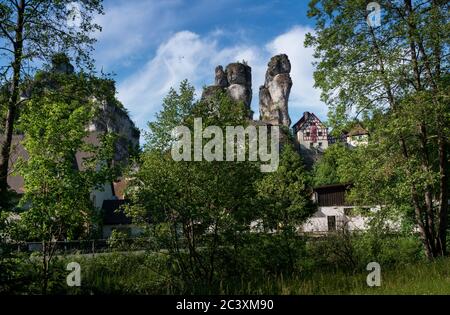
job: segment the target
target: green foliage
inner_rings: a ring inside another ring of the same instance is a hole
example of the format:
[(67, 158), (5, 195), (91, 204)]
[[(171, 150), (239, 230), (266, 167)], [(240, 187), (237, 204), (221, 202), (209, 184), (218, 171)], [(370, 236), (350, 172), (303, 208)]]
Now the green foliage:
[(108, 240), (108, 245), (111, 249), (118, 250), (127, 250), (128, 248), (127, 244), (126, 243), (126, 239), (129, 237), (127, 233), (122, 231), (117, 230), (113, 230)]
[[(224, 131), (226, 126), (248, 126), (248, 112), (243, 104), (234, 102), (225, 93), (218, 93), (198, 102), (194, 101), (192, 88), (186, 81), (180, 85), (180, 91), (171, 90), (164, 100), (163, 107), (156, 120), (149, 124), (148, 144), (140, 158), (139, 170), (132, 174), (132, 182), (127, 192), (132, 204), (126, 209), (136, 223), (141, 223), (152, 240), (151, 251), (167, 250), (171, 268), (170, 274), (183, 285), (185, 292), (219, 292), (216, 287), (225, 282), (239, 282), (242, 278), (261, 273), (278, 273), (298, 268), (297, 263), (303, 254), (304, 242), (296, 236), (296, 229), (314, 210), (310, 200), (309, 179), (298, 154), (288, 142), (283, 146), (277, 171), (263, 175), (255, 162), (187, 161), (175, 162), (169, 152), (173, 140), (171, 132), (174, 127), (183, 125), (194, 131), (194, 118), (202, 118), (203, 128), (216, 125)], [(250, 227), (252, 223), (261, 222), (265, 229), (277, 231), (274, 235), (258, 234), (252, 235)], [(203, 145), (209, 140), (204, 138)]]
[(332, 272), (340, 271), (348, 273), (357, 272), (364, 269), (369, 262), (377, 262), (384, 268), (399, 266), (403, 264), (412, 264), (420, 261), (424, 259), (423, 250), (420, 245), (420, 240), (415, 235), (404, 235), (397, 233), (382, 233), (378, 230), (370, 230), (369, 232), (352, 234), (345, 230), (341, 230), (337, 232), (309, 242), (306, 251), (308, 253), (307, 260), (311, 260), (311, 265), (316, 269)]
[[(8, 265), (7, 273), (2, 273), (0, 285), (0, 294), (42, 294), (42, 284), (43, 280), (42, 273), (42, 265), (41, 258), (39, 255), (23, 253), (13, 253), (15, 254), (7, 257), (2, 257), (2, 266), (4, 267)], [(67, 293), (66, 277), (67, 273), (62, 259), (57, 257), (53, 259), (51, 266), (49, 266), (47, 282), (47, 292), (54, 294), (60, 294)]]
[(167, 150), (171, 145), (174, 139), (172, 137), (171, 130), (177, 126), (183, 125), (185, 120), (190, 113), (191, 115), (194, 105), (195, 89), (186, 79), (180, 83), (180, 90), (178, 93), (175, 89), (171, 88), (167, 95), (163, 100), (163, 108), (160, 112), (156, 114), (156, 120), (148, 123), (149, 131), (146, 135), (147, 144), (146, 145), (148, 150), (154, 149), (159, 150)]
[[(260, 175), (255, 163), (245, 162), (234, 163), (213, 161), (185, 161), (175, 162), (170, 155), (171, 133), (173, 126), (184, 125), (193, 130), (194, 118), (201, 117), (203, 121), (203, 129), (207, 126), (247, 125), (245, 107), (232, 101), (224, 94), (217, 95), (209, 101), (193, 102), (193, 88), (186, 82), (182, 82), (179, 93), (173, 89), (165, 99), (162, 110), (157, 116), (157, 120), (149, 124), (148, 145), (141, 156), (139, 171), (134, 174), (128, 193), (132, 204), (127, 210), (137, 222), (143, 222), (149, 234), (157, 240), (155, 246), (168, 249), (170, 254), (175, 260), (178, 267), (176, 274), (185, 281), (202, 281), (210, 284), (216, 277), (219, 248), (228, 244), (230, 238), (240, 231), (247, 230), (251, 219), (254, 215), (252, 207), (254, 197), (253, 182)], [(145, 224), (149, 217), (153, 220), (151, 225)]]
[[(414, 238), (391, 235), (390, 239), (383, 240), (382, 255), (373, 256), (370, 251), (372, 247), (363, 235), (353, 240), (353, 257), (358, 257), (356, 267), (351, 267), (337, 255), (343, 246), (338, 240), (339, 235), (332, 239), (310, 240), (305, 244), (306, 239), (298, 239), (295, 245), (299, 254), (296, 269), (292, 272), (285, 272), (286, 257), (281, 249), (272, 242), (270, 235), (250, 235), (255, 241), (246, 240), (243, 244), (255, 244), (242, 250), (239, 257), (244, 263), (236, 265), (228, 260), (233, 255), (225, 249), (219, 260), (218, 265), (224, 268), (221, 279), (207, 288), (197, 281), (187, 283), (179, 280), (176, 276), (177, 267), (176, 260), (166, 253), (107, 253), (91, 257), (83, 256), (72, 256), (62, 257), (54, 262), (48, 292), (52, 294), (260, 294), (448, 294), (448, 271), (450, 262), (448, 258), (441, 259), (431, 263), (424, 261), (421, 256), (415, 256), (420, 243)], [(36, 256), (21, 255), (20, 258), (10, 262), (17, 264), (17, 271), (13, 282), (1, 292), (11, 294), (40, 294), (40, 264)], [(366, 283), (367, 272), (365, 267), (371, 260), (381, 263), (382, 281), (381, 287), (369, 288)], [(77, 262), (81, 265), (82, 283), (81, 287), (68, 287), (65, 282), (68, 273), (65, 269), (66, 264), (73, 261)]]
[[(98, 188), (110, 177), (109, 168), (105, 162), (111, 157), (113, 140), (110, 136), (105, 136), (101, 139), (102, 147), (97, 147), (84, 141), (87, 135), (86, 127), (92, 117), (94, 109), (92, 105), (84, 104), (74, 101), (67, 103), (53, 99), (49, 96), (41, 99), (28, 102), (20, 120), (20, 126), (24, 133), (24, 139), (23, 144), (28, 154), (28, 160), (20, 162), (19, 172), (24, 179), (26, 192), (21, 200), (21, 205), (29, 209), (23, 213), (20, 223), (25, 225), (28, 233), (27, 239), (52, 240), (52, 237), (73, 239), (80, 235), (85, 224), (89, 221), (92, 214), (92, 203), (90, 199), (90, 193), (93, 188)], [(80, 170), (74, 165), (77, 152), (85, 152), (86, 157)]]
[[(230, 255), (234, 259), (236, 259), (235, 265), (231, 264), (222, 267), (229, 272), (223, 280), (225, 282), (232, 280), (239, 281), (243, 278), (247, 280), (253, 278), (257, 278), (262, 276), (279, 275), (284, 273), (301, 272), (305, 269), (305, 262), (307, 257), (306, 248), (307, 239), (289, 232), (288, 230), (283, 233), (251, 233), (244, 235), (240, 235), (237, 240), (238, 244), (236, 248), (238, 254), (234, 257)], [(224, 265), (228, 261), (233, 261), (229, 258), (223, 257)]]
[[(47, 1), (35, 0), (25, 0), (23, 9), (11, 2), (5, 2), (0, 5), (0, 18), (4, 27), (0, 33), (0, 39), (2, 47), (13, 47), (11, 39), (15, 39), (16, 32), (21, 32), (24, 39), (23, 44), (23, 54), (21, 57), (23, 63), (37, 59), (47, 61), (54, 59), (54, 53), (67, 52), (72, 52), (78, 64), (84, 64), (91, 70), (93, 66), (90, 56), (94, 44), (96, 39), (90, 35), (102, 29), (94, 20), (95, 15), (103, 13), (102, 0), (85, 0), (81, 1), (65, 0), (51, 0)], [(71, 8), (74, 4), (78, 5), (80, 9), (78, 16), (79, 22), (79, 27), (71, 26), (68, 22), (71, 18), (72, 12)], [(18, 15), (23, 15), (23, 23), (19, 25)], [(58, 58), (58, 61), (64, 61), (64, 58)]]
[(337, 177), (334, 181), (355, 183), (351, 198), (361, 204), (379, 204), (410, 222), (415, 221), (422, 236), (424, 247), (429, 258), (444, 255), (448, 222), (448, 157), (450, 109), (448, 101), (448, 61), (443, 52), (448, 51), (448, 17), (448, 3), (436, 1), (419, 4), (413, 1), (394, 1), (382, 4), (383, 10), (381, 25), (372, 27), (366, 23), (366, 1), (345, 1), (323, 0), (310, 2), (309, 16), (317, 21), (315, 33), (307, 36), (306, 45), (315, 48), (315, 55), (319, 60), (314, 76), (316, 85), (322, 89), (322, 98), (329, 107), (329, 120), (334, 130), (339, 133), (359, 115), (363, 115), (363, 122), (371, 131), (368, 147), (359, 147), (355, 153), (337, 161), (336, 174), (332, 170), (335, 161), (326, 161), (317, 167), (320, 182), (325, 182)]
[(35, 240), (43, 242), (43, 292), (45, 293), (51, 283), (51, 264), (56, 246), (55, 241), (67, 239), (69, 240), (87, 236), (93, 232), (95, 215), (90, 195), (94, 189), (103, 189), (104, 183), (112, 181), (116, 175), (116, 169), (110, 166), (109, 162), (113, 157), (116, 137), (112, 134), (97, 134), (97, 141), (91, 142), (87, 141), (89, 132), (87, 127), (96, 113), (96, 103), (89, 100), (89, 85), (85, 77), (76, 75), (68, 76), (55, 75), (40, 87), (43, 81), (38, 81), (35, 87), (36, 91), (23, 108), (19, 122), (19, 129), (23, 132), (24, 138), (22, 143), (28, 155), (27, 160), (19, 160), (16, 170), (24, 179), (24, 193), (19, 205), (24, 210), (15, 225), (14, 233), (10, 235), (15, 240)]
[[(450, 263), (448, 259), (439, 260), (433, 263), (428, 263), (421, 261), (408, 261), (395, 267), (382, 265), (382, 287), (369, 288), (366, 283), (367, 272), (365, 266), (349, 271), (326, 271), (322, 269), (318, 269), (312, 272), (301, 272), (278, 274), (259, 273), (249, 277), (241, 277), (236, 280), (227, 279), (217, 284), (216, 290), (208, 292), (206, 288), (196, 287), (197, 291), (190, 290), (171, 278), (167, 273), (155, 266), (164, 262), (164, 256), (146, 257), (139, 258), (135, 256), (123, 255), (121, 259), (116, 258), (98, 257), (93, 260), (86, 261), (89, 273), (84, 280), (82, 288), (85, 293), (89, 293), (85, 286), (91, 287), (91, 283), (96, 285), (90, 292), (99, 293), (152, 294), (184, 294), (188, 293), (221, 294), (350, 294), (448, 294), (448, 269)], [(99, 265), (98, 261), (104, 261), (103, 268), (94, 269), (89, 266)]]
[[(3, 113), (7, 113), (7, 119), (2, 129), (7, 136), (3, 142), (0, 157), (0, 210), (9, 208), (10, 200), (7, 181), (11, 148), (11, 136), (16, 130), (15, 125), (20, 113), (21, 105), (26, 99), (22, 99), (23, 92), (27, 90), (30, 77), (36, 70), (35, 62), (67, 61), (68, 57), (64, 53), (71, 54), (77, 65), (93, 73), (94, 68), (91, 53), (96, 39), (91, 35), (102, 28), (94, 20), (95, 15), (103, 13), (102, 0), (50, 0), (46, 1), (38, 0), (24, 0), (19, 2), (13, 1), (3, 1), (0, 5), (0, 37), (1, 59), (0, 87), (7, 87), (6, 94), (6, 102), (1, 102), (0, 113), (1, 124), (3, 125)], [(78, 11), (76, 17), (73, 16), (74, 11)]]
[(312, 204), (310, 196), (311, 192), (308, 184), (308, 178), (301, 159), (299, 155), (291, 145), (285, 145), (281, 153), (279, 167), (275, 172), (269, 173), (256, 183), (256, 188), (261, 204), (261, 211), (260, 215), (268, 229), (294, 229), (313, 213), (315, 209)]
[[(316, 186), (333, 184), (344, 183), (342, 179), (340, 178), (339, 174), (346, 171), (341, 168), (348, 166), (343, 163), (342, 159), (348, 159), (348, 156), (353, 153), (348, 148), (341, 144), (337, 143), (328, 147), (321, 158), (314, 166), (313, 173), (313, 177), (314, 185)], [(357, 167), (355, 164), (351, 169), (352, 173)]]

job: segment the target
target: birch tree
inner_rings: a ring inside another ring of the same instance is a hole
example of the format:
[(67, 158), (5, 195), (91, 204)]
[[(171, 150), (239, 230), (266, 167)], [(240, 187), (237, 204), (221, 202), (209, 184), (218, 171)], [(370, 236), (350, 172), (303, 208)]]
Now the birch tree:
[(21, 85), (26, 78), (36, 70), (35, 66), (41, 62), (49, 61), (56, 52), (70, 52), (79, 65), (84, 65), (86, 69), (93, 70), (93, 64), (90, 56), (95, 40), (92, 36), (93, 32), (101, 29), (94, 21), (95, 14), (103, 14), (102, 0), (3, 0), (0, 4), (0, 59), (2, 63), (0, 67), (0, 84), (7, 87), (7, 102), (0, 104), (6, 113), (4, 120), (4, 136), (1, 140), (2, 146), (0, 157), (0, 209), (7, 205), (7, 180), (12, 137), (20, 106), (24, 101)]

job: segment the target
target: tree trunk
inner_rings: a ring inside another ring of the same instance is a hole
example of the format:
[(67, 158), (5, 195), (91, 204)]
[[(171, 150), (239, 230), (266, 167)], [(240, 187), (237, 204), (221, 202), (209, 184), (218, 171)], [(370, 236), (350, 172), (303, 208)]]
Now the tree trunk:
[(14, 59), (12, 67), (13, 69), (13, 77), (11, 89), (11, 94), (8, 103), (8, 110), (5, 128), (5, 137), (0, 156), (0, 207), (6, 207), (8, 202), (7, 197), (8, 184), (7, 183), (8, 172), (11, 146), (17, 109), (17, 103), (19, 99), (19, 86), (21, 75), (23, 48), (24, 17), (25, 7), (25, 0), (21, 0), (18, 6), (17, 21), (15, 31), (14, 52)]
[[(433, 195), (431, 191), (431, 187), (427, 187), (425, 199), (427, 208), (431, 237), (431, 246), (433, 253), (433, 257), (443, 256), (446, 255), (446, 237), (448, 221), (448, 188), (447, 141), (442, 130), (446, 127), (442, 117), (438, 114), (435, 118), (435, 122), (438, 130), (438, 141), (439, 173), (440, 177), (439, 184), (439, 193), (437, 197), (437, 202), (439, 205), (438, 215), (434, 212), (433, 201)], [(434, 69), (437, 70), (433, 73), (433, 68), (423, 43), (423, 39), (418, 32), (416, 23), (408, 21), (408, 25), (410, 29), (411, 40), (417, 39), (418, 49), (423, 57), (426, 76), (432, 89), (432, 98), (435, 106), (440, 106), (437, 95), (440, 94), (438, 83), (440, 79), (440, 57), (441, 51), (438, 36), (434, 48), (435, 64)], [(438, 26), (439, 20), (438, 7), (436, 1), (432, 1), (432, 23)], [(405, 0), (405, 2), (408, 12), (412, 12), (412, 4), (411, 0)], [(421, 128), (422, 140), (426, 141), (427, 137), (424, 128)], [(435, 230), (437, 227), (437, 233)]]
[(446, 255), (446, 237), (448, 225), (448, 180), (447, 149), (447, 145), (444, 139), (439, 138), (439, 165), (440, 181), (439, 210), (439, 217), (438, 238), (437, 251), (439, 251), (442, 256)]
[(47, 256), (48, 249), (48, 245), (44, 240), (42, 243), (43, 248), (42, 252), (43, 256), (43, 262), (42, 260), (43, 266), (43, 277), (42, 282), (43, 280), (42, 289), (42, 294), (45, 295), (47, 294), (48, 286), (48, 266), (49, 268), (48, 259), (48, 254)]
[[(433, 259), (434, 254), (431, 246), (430, 245), (430, 239), (428, 225), (428, 221), (422, 221), (422, 214), (423, 212), (419, 202), (418, 195), (416, 187), (412, 184), (411, 191), (412, 202), (414, 209), (415, 213), (416, 223), (418, 224), (420, 236), (426, 255), (429, 260)], [(370, 32), (373, 42), (374, 50), (377, 56), (377, 58), (380, 69), (381, 78), (388, 97), (390, 107), (393, 111), (397, 110), (397, 106), (391, 86), (389, 82), (386, 77), (383, 57), (375, 35), (374, 30), (370, 27)], [(409, 160), (409, 156), (404, 137), (400, 134), (400, 145), (403, 157), (407, 160)], [(409, 176), (409, 170), (407, 170)]]

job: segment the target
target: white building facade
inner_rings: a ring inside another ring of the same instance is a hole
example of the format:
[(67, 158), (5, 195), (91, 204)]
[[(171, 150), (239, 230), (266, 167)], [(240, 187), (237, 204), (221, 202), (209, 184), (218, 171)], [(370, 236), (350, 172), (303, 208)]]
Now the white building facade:
[(327, 128), (314, 113), (305, 112), (302, 117), (298, 122), (294, 124), (293, 129), (296, 140), (300, 146), (301, 149), (315, 149), (321, 151), (325, 150), (328, 146), (328, 130)]
[(317, 211), (297, 230), (301, 233), (311, 233), (324, 234), (344, 229), (350, 231), (362, 231), (367, 229), (371, 211), (372, 212), (376, 211), (380, 208), (376, 206), (364, 207), (358, 207), (348, 204), (345, 199), (346, 193), (351, 186), (347, 184), (337, 184), (317, 187), (314, 191), (314, 200), (317, 205)]

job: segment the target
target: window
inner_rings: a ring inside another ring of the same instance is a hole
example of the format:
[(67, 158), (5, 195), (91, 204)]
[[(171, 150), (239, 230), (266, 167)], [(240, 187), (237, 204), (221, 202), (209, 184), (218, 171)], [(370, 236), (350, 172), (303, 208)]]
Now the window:
[(336, 231), (336, 216), (327, 216), (328, 231)]
[(307, 138), (308, 137), (310, 137), (310, 132), (308, 130), (306, 133)]
[(313, 146), (313, 142), (310, 142), (310, 147), (312, 150)]
[(322, 147), (322, 142), (319, 142), (318, 145), (320, 147)]
[(319, 130), (318, 135), (320, 138), (323, 134), (323, 132), (321, 131), (320, 132)]

